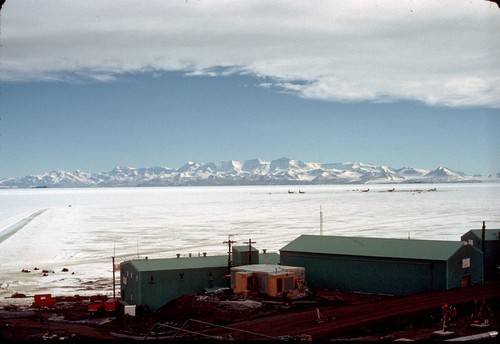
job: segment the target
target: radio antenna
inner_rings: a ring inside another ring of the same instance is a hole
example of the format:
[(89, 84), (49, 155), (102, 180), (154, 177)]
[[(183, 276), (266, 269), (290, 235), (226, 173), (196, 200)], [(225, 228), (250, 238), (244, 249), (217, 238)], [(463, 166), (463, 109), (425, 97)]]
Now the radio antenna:
[(321, 206), (320, 207), (320, 234), (322, 237), (323, 233), (323, 214)]

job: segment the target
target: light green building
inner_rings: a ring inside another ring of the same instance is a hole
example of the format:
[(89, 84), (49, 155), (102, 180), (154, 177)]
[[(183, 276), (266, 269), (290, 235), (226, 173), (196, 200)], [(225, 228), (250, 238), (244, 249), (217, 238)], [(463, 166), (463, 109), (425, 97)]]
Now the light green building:
[(483, 282), (483, 272), (482, 253), (477, 248), (460, 241), (444, 241), (331, 236), (302, 235), (279, 250), (281, 265), (300, 266), (306, 269), (308, 286), (314, 289), (330, 289), (392, 295), (405, 295), (422, 292), (452, 289)]
[(484, 229), (484, 243), (483, 240), (483, 229), (473, 229), (461, 236), (461, 240), (467, 242), (484, 253), (484, 260), (485, 280), (500, 280), (500, 229)]
[[(129, 305), (147, 305), (150, 309), (154, 310), (183, 295), (197, 294), (207, 290), (230, 287), (230, 273), (228, 269), (228, 255), (210, 256), (199, 256), (158, 259), (136, 259), (125, 261), (120, 264), (120, 276), (121, 300)], [(280, 256), (276, 253), (263, 253), (254, 255), (253, 264), (277, 264)], [(235, 257), (233, 252), (233, 259), (239, 262), (246, 261), (240, 257)], [(251, 253), (259, 252), (251, 247)], [(245, 250), (242, 254), (248, 254)]]

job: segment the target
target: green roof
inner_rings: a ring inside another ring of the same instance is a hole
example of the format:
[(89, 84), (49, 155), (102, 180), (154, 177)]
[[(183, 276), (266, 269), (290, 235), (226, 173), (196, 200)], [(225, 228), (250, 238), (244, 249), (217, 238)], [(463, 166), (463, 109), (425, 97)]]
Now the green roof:
[[(248, 252), (249, 250), (249, 246), (247, 245), (245, 246), (234, 246), (232, 247), (234, 251), (244, 252)], [(250, 250), (253, 252), (258, 252), (258, 249), (257, 249), (252, 246), (251, 245)]]
[(189, 269), (221, 267), (227, 266), (228, 260), (228, 255), (223, 256), (202, 256), (173, 258), (155, 259), (136, 259), (128, 261), (131, 264), (139, 271), (159, 271), (166, 270)]
[(315, 235), (302, 235), (284, 247), (280, 251), (316, 253), (321, 254), (378, 257), (408, 259), (439, 260), (448, 260), (464, 243), (460, 241), (445, 241), (402, 239), (375, 238), (363, 237), (322, 236)]
[[(219, 255), (217, 256), (198, 256), (174, 258), (152, 259), (134, 259), (121, 263), (130, 263), (139, 271), (158, 271), (167, 270), (190, 269), (206, 268), (227, 267), (228, 261), (228, 255)], [(263, 253), (259, 255), (259, 263), (264, 264), (277, 264), (279, 261), (279, 254), (275, 253)]]
[[(488, 241), (493, 241), (500, 240), (500, 229), (486, 229), (485, 232), (485, 240)], [(478, 239), (482, 239), (482, 229), (473, 229), (468, 232), (461, 237), (467, 236), (470, 233), (476, 237)]]

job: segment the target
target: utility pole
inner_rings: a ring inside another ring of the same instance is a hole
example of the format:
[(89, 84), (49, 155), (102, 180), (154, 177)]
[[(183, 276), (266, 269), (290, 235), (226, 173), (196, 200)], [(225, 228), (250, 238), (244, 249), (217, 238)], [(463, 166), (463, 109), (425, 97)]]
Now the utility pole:
[(250, 238), (248, 241), (249, 242), (244, 242), (244, 244), (248, 244), (248, 249), (249, 261), (249, 265), (251, 265), (252, 264), (251, 259), (251, 245), (257, 242), (252, 242)]
[(231, 261), (232, 252), (231, 245), (234, 243), (236, 243), (236, 241), (231, 240), (231, 236), (233, 235), (228, 235), (228, 240), (223, 242), (224, 244), (228, 244), (228, 274), (230, 274), (230, 270), (232, 265), (232, 259)]
[(116, 298), (115, 285), (116, 278), (115, 277), (115, 256), (113, 256), (112, 259), (113, 271), (112, 269), (113, 287), (113, 300), (117, 299)]
[[(485, 221), (483, 221), (482, 226), (481, 248), (483, 255), (483, 275), (485, 275), (485, 273), (487, 270), (486, 268), (485, 270), (486, 255), (486, 251), (485, 234), (486, 228)], [(485, 276), (483, 276), (483, 279), (485, 279)]]
[(112, 258), (112, 266), (113, 290), (113, 300), (116, 300), (115, 283), (116, 285), (115, 268), (115, 261), (116, 249), (116, 245), (114, 242), (114, 250)]

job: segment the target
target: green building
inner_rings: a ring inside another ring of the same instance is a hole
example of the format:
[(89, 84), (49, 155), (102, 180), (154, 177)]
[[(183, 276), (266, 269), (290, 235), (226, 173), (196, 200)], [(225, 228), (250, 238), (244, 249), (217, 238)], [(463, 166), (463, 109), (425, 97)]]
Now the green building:
[(259, 264), (259, 251), (251, 246), (233, 246), (232, 248), (233, 266), (238, 266), (254, 264)]
[(281, 265), (300, 266), (307, 270), (307, 285), (314, 289), (330, 289), (392, 295), (405, 295), (428, 291), (447, 290), (483, 282), (483, 270), (482, 253), (474, 247), (459, 241), (442, 241), (356, 237), (302, 235), (279, 250)]
[[(136, 259), (125, 261), (120, 264), (120, 276), (121, 300), (130, 305), (147, 305), (150, 309), (154, 310), (183, 295), (197, 294), (207, 290), (230, 287), (230, 273), (228, 269), (228, 255), (204, 256), (183, 257), (159, 259)], [(276, 253), (266, 253), (258, 254), (257, 249), (251, 248), (252, 253), (257, 252), (252, 261), (255, 264), (277, 264), (280, 256)], [(233, 254), (233, 261), (241, 262), (246, 260)], [(248, 245), (242, 254), (248, 256)]]
[(157, 309), (172, 300), (182, 295), (198, 293), (207, 288), (222, 287), (229, 287), (229, 281), (223, 277), (227, 274), (227, 256), (203, 256), (199, 257), (190, 257), (159, 259), (135, 259), (120, 263), (121, 289), (121, 300), (131, 305), (147, 305), (151, 309)]
[(484, 272), (486, 280), (496, 280), (500, 279), (500, 229), (484, 229), (484, 248), (483, 245), (483, 233), (482, 229), (473, 229), (461, 236), (461, 240), (467, 242), (482, 252), (484, 251)]

